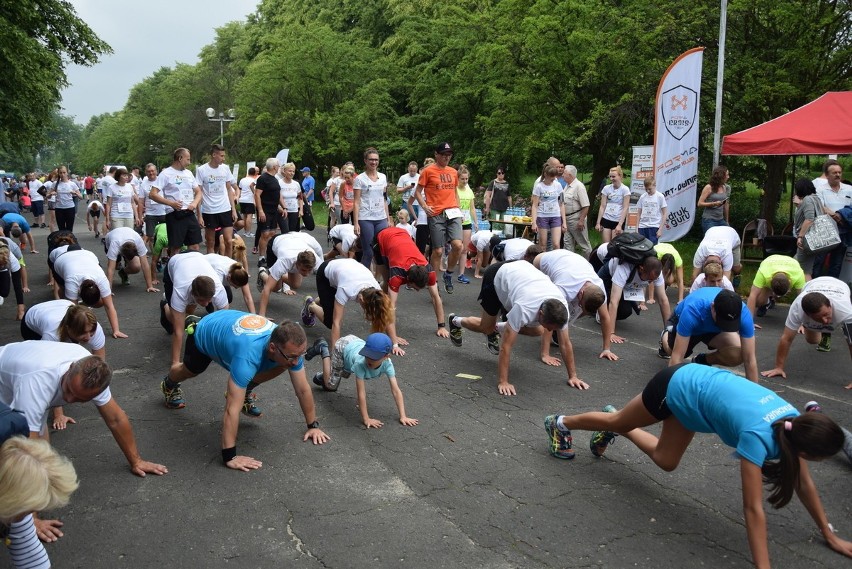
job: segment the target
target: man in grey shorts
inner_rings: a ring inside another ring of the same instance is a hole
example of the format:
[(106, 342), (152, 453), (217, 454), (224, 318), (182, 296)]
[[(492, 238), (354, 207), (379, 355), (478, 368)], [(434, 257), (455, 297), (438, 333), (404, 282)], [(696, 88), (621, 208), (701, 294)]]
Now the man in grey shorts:
[(458, 174), (456, 170), (448, 165), (453, 153), (450, 143), (442, 142), (435, 149), (435, 164), (423, 169), (420, 175), (415, 192), (415, 199), (427, 214), (431, 240), (432, 251), (430, 260), (436, 273), (440, 272), (445, 243), (449, 242), (451, 246), (443, 279), (447, 294), (453, 294), (453, 273), (462, 253), (462, 215), (457, 194)]

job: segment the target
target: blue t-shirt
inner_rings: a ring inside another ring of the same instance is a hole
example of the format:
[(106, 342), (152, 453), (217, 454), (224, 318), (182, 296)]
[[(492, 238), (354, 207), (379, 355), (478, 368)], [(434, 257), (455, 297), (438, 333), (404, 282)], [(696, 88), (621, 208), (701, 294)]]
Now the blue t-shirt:
[(303, 192), (305, 195), (308, 203), (312, 203), (315, 198), (315, 193), (313, 193), (308, 197), (308, 193), (315, 189), (315, 180), (312, 176), (308, 176), (302, 180), (301, 184)]
[[(265, 318), (257, 315), (234, 310), (219, 310), (202, 318), (197, 324), (193, 335), (196, 347), (203, 353), (229, 371), (232, 379), (240, 388), (245, 388), (257, 373), (274, 368), (281, 365), (267, 357), (267, 348), (271, 334), (277, 325)], [(301, 357), (297, 364), (289, 368), (289, 371), (298, 371), (304, 368), (304, 361)]]
[(5, 226), (8, 227), (13, 223), (17, 223), (20, 227), (23, 232), (26, 233), (30, 232), (31, 228), (29, 224), (25, 218), (19, 214), (15, 213), (7, 213), (2, 216), (2, 220)]
[(371, 369), (367, 364), (365, 357), (359, 354), (366, 342), (361, 339), (356, 339), (348, 343), (344, 349), (344, 367), (345, 371), (352, 373), (358, 378), (366, 380), (375, 378), (385, 374), (388, 378), (395, 377), (395, 370), (392, 362), (390, 358), (384, 359), (379, 367), (375, 369)]
[(780, 419), (798, 416), (799, 412), (790, 404), (781, 398), (773, 391), (728, 371), (698, 364), (686, 364), (673, 374), (666, 393), (666, 403), (676, 418), (688, 429), (695, 432), (714, 433), (727, 445), (736, 449), (736, 455), (761, 467), (765, 461), (777, 459), (779, 455), (779, 447), (773, 436), (772, 423)]
[[(711, 305), (717, 296), (723, 289), (715, 287), (703, 287), (691, 293), (675, 307), (675, 314), (678, 319), (677, 334), (684, 337), (698, 336), (704, 334), (717, 334), (721, 331), (714, 321), (711, 312)], [(739, 333), (742, 338), (752, 338), (754, 334), (754, 323), (750, 312), (743, 302), (740, 320), (740, 328)]]

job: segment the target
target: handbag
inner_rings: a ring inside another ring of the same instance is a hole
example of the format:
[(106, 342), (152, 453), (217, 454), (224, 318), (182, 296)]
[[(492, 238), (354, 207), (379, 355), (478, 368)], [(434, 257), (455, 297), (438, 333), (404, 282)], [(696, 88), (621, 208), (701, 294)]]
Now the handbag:
[(302, 221), (305, 228), (309, 231), (313, 231), (315, 227), (315, 222), (312, 211), (311, 206), (308, 202), (305, 202), (303, 206), (302, 213)]
[[(841, 241), (837, 224), (831, 216), (826, 214), (821, 214), (815, 218), (807, 233), (803, 237), (802, 241), (803, 249), (810, 254), (819, 254), (833, 249), (839, 245)], [(821, 205), (823, 200), (819, 200)]]

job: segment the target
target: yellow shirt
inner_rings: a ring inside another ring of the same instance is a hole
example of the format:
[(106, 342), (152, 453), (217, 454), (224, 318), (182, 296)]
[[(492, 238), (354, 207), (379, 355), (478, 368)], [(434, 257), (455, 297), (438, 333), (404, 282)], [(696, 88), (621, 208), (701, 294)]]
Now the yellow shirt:
[(783, 255), (772, 255), (763, 260), (760, 264), (753, 282), (753, 286), (760, 288), (768, 288), (774, 274), (779, 272), (787, 274), (790, 279), (792, 289), (801, 290), (805, 284), (805, 275), (798, 261), (794, 258)]
[(654, 246), (657, 256), (660, 260), (666, 254), (672, 254), (674, 258), (675, 262), (675, 267), (679, 268), (683, 266), (683, 262), (681, 257), (679, 253), (671, 244), (667, 243), (658, 243)]

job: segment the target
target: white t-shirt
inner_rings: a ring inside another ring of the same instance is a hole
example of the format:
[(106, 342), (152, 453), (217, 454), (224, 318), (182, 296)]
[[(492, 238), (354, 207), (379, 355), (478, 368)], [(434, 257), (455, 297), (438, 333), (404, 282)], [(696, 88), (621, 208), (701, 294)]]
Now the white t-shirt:
[(333, 203), (336, 207), (340, 207), (340, 200), (338, 190), (343, 180), (342, 177), (338, 176), (329, 179), (326, 184), (326, 188), (328, 188), (331, 192), (331, 187), (333, 184), (335, 189), (334, 192)]
[[(609, 271), (612, 276), (612, 283), (624, 289), (629, 287), (627, 280), (636, 265), (630, 263), (624, 262), (614, 258), (608, 262), (608, 267)], [(664, 286), (664, 279), (662, 273), (662, 271), (654, 281), (643, 281), (640, 277), (638, 267), (632, 279), (629, 284), (634, 287), (639, 287), (643, 288), (648, 284), (655, 286)]]
[(528, 248), (534, 244), (533, 242), (522, 238), (512, 238), (504, 241), (504, 261), (514, 261), (523, 259), (526, 253)]
[(29, 196), (32, 202), (44, 201), (44, 198), (38, 193), (38, 189), (44, 185), (41, 181), (37, 180), (38, 179), (27, 182), (27, 186), (29, 190)]
[(89, 213), (93, 212), (95, 207), (98, 207), (98, 212), (100, 212), (104, 211), (104, 207), (102, 203), (100, 201), (96, 200), (91, 200), (87, 206), (87, 210)]
[(232, 266), (240, 263), (231, 258), (215, 253), (210, 253), (203, 256), (205, 258), (216, 273), (223, 286), (228, 286), (227, 279), (229, 272)]
[(659, 228), (662, 218), (662, 210), (667, 207), (667, 203), (662, 193), (656, 192), (652, 195), (646, 192), (640, 197), (637, 203), (641, 210), (639, 224), (639, 228)]
[(479, 252), (484, 251), (489, 247), (491, 239), (495, 234), (493, 231), (487, 230), (480, 230), (475, 233), (471, 236), (471, 241)]
[(57, 258), (64, 254), (68, 249), (70, 245), (63, 245), (53, 249), (49, 254), (48, 257), (49, 262), (55, 264)]
[[(831, 277), (819, 277), (808, 282), (793, 302), (790, 307), (785, 325), (787, 329), (798, 330), (799, 326), (812, 330), (830, 333), (834, 330), (836, 325), (843, 323), (852, 325), (852, 302), (850, 302), (850, 293), (848, 285), (841, 280)], [(828, 325), (815, 321), (802, 310), (802, 300), (805, 294), (818, 292), (828, 297), (832, 310), (832, 322)]]
[(299, 211), (298, 198), (301, 193), (301, 185), (296, 181), (292, 179), (289, 183), (285, 182), (283, 178), (277, 176), (280, 188), (280, 195), (283, 200), (288, 213), (296, 213)]
[(559, 289), (568, 303), (569, 313), (569, 324), (573, 324), (582, 313), (582, 308), (579, 303), (578, 296), (580, 291), (588, 281), (605, 291), (603, 280), (597, 275), (589, 262), (581, 256), (568, 250), (557, 249), (544, 254), (540, 258), (540, 269)]
[(726, 226), (717, 226), (708, 229), (697, 250), (694, 256), (693, 263), (693, 267), (702, 267), (707, 258), (712, 255), (719, 256), (721, 260), (724, 271), (730, 271), (733, 266), (733, 249), (740, 247), (740, 239), (736, 232), (733, 228)]
[(146, 177), (140, 181), (140, 192), (145, 201), (145, 216), (164, 216), (167, 211), (167, 206), (154, 201), (150, 199), (150, 194), (151, 188), (156, 186), (157, 180), (158, 179), (150, 180)]
[(142, 239), (138, 233), (131, 228), (125, 227), (120, 227), (112, 230), (107, 233), (105, 237), (105, 241), (107, 249), (106, 255), (108, 260), (112, 261), (116, 261), (120, 254), (120, 247), (130, 240), (137, 246), (138, 256), (143, 258), (147, 255), (148, 251)]
[(279, 281), (286, 273), (296, 273), (295, 263), (299, 253), (310, 250), (315, 256), (315, 273), (324, 258), (322, 248), (316, 239), (309, 234), (300, 232), (292, 232), (275, 237), (272, 246), (273, 251), (277, 258), (276, 262), (269, 269), (269, 274), (275, 279)]
[(56, 195), (51, 193), (55, 185), (53, 181), (47, 180), (44, 184), (45, 191), (49, 197), (47, 198), (47, 202), (55, 204), (56, 200)]
[(514, 331), (518, 332), (525, 326), (533, 326), (538, 325), (538, 313), (543, 302), (549, 299), (558, 299), (568, 310), (568, 305), (560, 291), (552, 281), (543, 273), (526, 261), (517, 261), (502, 265), (495, 275), (494, 284), (495, 290), (501, 303), (506, 310), (507, 323)]
[(346, 223), (347, 224), (339, 223), (334, 226), (329, 232), (329, 237), (341, 241), (341, 249), (344, 254), (348, 253), (352, 246), (358, 238), (355, 234), (353, 225)]
[(831, 189), (826, 180), (822, 187), (817, 187), (817, 193), (825, 207), (835, 212), (848, 205), (852, 207), (852, 186), (841, 183), (839, 192), (836, 192)]
[[(41, 335), (41, 340), (59, 342), (59, 327), (69, 308), (76, 304), (72, 301), (64, 299), (36, 303), (26, 311), (24, 320), (27, 327), (36, 333)], [(97, 322), (95, 331), (90, 340), (80, 345), (91, 351), (102, 349), (105, 345), (105, 336), (101, 325)]]
[(231, 207), (227, 183), (235, 184), (236, 181), (228, 165), (222, 164), (215, 168), (208, 163), (198, 166), (196, 172), (196, 182), (202, 191), (202, 212), (208, 214), (231, 212)]
[(537, 211), (537, 217), (550, 218), (557, 218), (561, 217), (560, 210), (560, 206), (562, 195), (562, 186), (554, 179), (549, 185), (545, 185), (543, 181), (538, 181), (534, 184), (533, 195), (538, 196), (539, 200)]
[(238, 201), (241, 203), (246, 203), (255, 204), (253, 188), (256, 181), (256, 177), (246, 176), (239, 181), (240, 195)]
[[(177, 201), (182, 203), (182, 209), (187, 209), (194, 199), (194, 191), (197, 186), (196, 178), (188, 169), (178, 170), (170, 166), (161, 171), (156, 181), (152, 186), (159, 189), (163, 197), (167, 199)], [(167, 214), (175, 210), (172, 207), (163, 205)]]
[(105, 298), (111, 295), (111, 287), (103, 270), (100, 266), (97, 256), (90, 251), (84, 250), (66, 251), (54, 261), (54, 270), (64, 280), (65, 297), (70, 300), (75, 301), (79, 300), (80, 286), (84, 280), (90, 279), (95, 282), (101, 294), (101, 298)]
[(108, 191), (110, 207), (110, 217), (120, 219), (131, 219), (134, 217), (133, 208), (133, 200), (135, 193), (133, 186), (128, 183), (122, 186), (117, 184), (113, 184), (109, 187)]
[(616, 188), (609, 184), (601, 191), (602, 199), (606, 197), (606, 203), (603, 218), (615, 222), (620, 222), (623, 211), (623, 206), (624, 198), (631, 196), (630, 188), (623, 184)]
[(369, 178), (366, 173), (362, 173), (357, 176), (353, 184), (354, 189), (361, 192), (360, 199), (359, 220), (370, 220), (374, 221), (387, 219), (384, 194), (387, 187), (387, 180), (385, 174), (377, 171), (377, 180), (374, 181)]
[(415, 189), (419, 179), (419, 173), (415, 173), (413, 176), (407, 173), (401, 176), (398, 181), (397, 186), (398, 190), (399, 189), (405, 188), (413, 184), (415, 185), (410, 189), (404, 190), (402, 194), (402, 199), (406, 201), (413, 195)]
[(56, 183), (56, 209), (70, 209), (75, 207), (72, 192), (77, 191), (78, 189), (76, 183), (69, 181)]
[[(704, 273), (700, 273), (693, 283), (690, 288), (690, 293), (697, 291), (697, 290), (706, 286), (706, 276)], [(721, 288), (736, 292), (731, 282), (727, 277), (723, 276), (723, 279)]]
[[(0, 347), (0, 401), (22, 412), (26, 418), (31, 432), (46, 432), (46, 419), (50, 408), (69, 404), (62, 398), (61, 379), (72, 363), (91, 355), (85, 348), (76, 344), (39, 341), (25, 341)], [(107, 388), (92, 400), (99, 407), (105, 405), (112, 399), (110, 389)], [(44, 364), (45, 354), (50, 354), (49, 364)]]
[(216, 309), (224, 309), (228, 307), (227, 295), (219, 276), (204, 256), (199, 252), (192, 251), (178, 254), (171, 257), (168, 264), (169, 276), (173, 284), (172, 297), (168, 299), (170, 308), (176, 312), (185, 313), (187, 305), (196, 303), (191, 294), (192, 281), (199, 276), (209, 276), (214, 282), (215, 290), (212, 302)]
[(414, 226), (408, 223), (397, 223), (394, 227), (399, 228), (406, 230), (408, 232), (412, 239), (416, 239), (416, 230)]
[(110, 195), (108, 193), (110, 186), (116, 183), (116, 180), (112, 176), (108, 175), (104, 175), (103, 177), (98, 179), (97, 184), (100, 191), (104, 200)]
[(371, 271), (355, 259), (335, 259), (326, 264), (324, 273), (332, 287), (336, 288), (335, 301), (339, 304), (344, 305), (351, 300), (355, 299), (360, 292), (367, 288), (380, 288)]
[(608, 243), (603, 243), (597, 247), (594, 251), (600, 261), (604, 262), (608, 253)]

